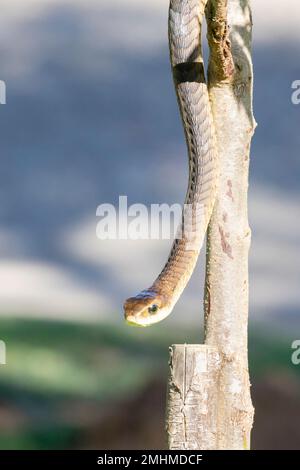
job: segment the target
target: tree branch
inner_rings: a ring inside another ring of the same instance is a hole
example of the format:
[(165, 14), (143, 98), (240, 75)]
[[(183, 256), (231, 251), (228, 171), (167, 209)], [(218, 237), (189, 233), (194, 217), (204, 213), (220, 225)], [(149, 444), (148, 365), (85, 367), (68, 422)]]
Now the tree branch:
[[(208, 85), (215, 125), (220, 164), (219, 188), (208, 232), (205, 295), (205, 344), (216, 347), (220, 355), (221, 363), (218, 390), (218, 449), (250, 449), (250, 435), (253, 417), (248, 369), (248, 256), (251, 234), (248, 223), (247, 204), (248, 176), (250, 145), (255, 126), (252, 110), (252, 82), (253, 78), (251, 56), (251, 15), (249, 0), (234, 0), (222, 1), (210, 0), (207, 9), (208, 33), (211, 57), (209, 62)], [(233, 61), (234, 66), (229, 65)]]

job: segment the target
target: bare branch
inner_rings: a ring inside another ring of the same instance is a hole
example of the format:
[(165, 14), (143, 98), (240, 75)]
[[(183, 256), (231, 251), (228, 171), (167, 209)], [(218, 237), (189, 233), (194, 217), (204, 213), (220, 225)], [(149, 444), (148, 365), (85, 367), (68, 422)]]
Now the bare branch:
[[(250, 449), (250, 435), (253, 417), (248, 369), (248, 354), (247, 350), (248, 330), (248, 257), (251, 235), (248, 222), (247, 205), (248, 176), (250, 145), (255, 125), (252, 110), (252, 83), (253, 77), (251, 55), (251, 13), (248, 0), (237, 0), (219, 1), (211, 0), (209, 11), (213, 11), (213, 15), (208, 17), (208, 29), (210, 33), (211, 60), (209, 66), (209, 90), (216, 132), (220, 164), (220, 173), (218, 193), (208, 232), (205, 298), (205, 310), (206, 344), (217, 348), (221, 358), (221, 364), (218, 388), (218, 449)], [(218, 68), (217, 57), (221, 57), (227, 43), (231, 52), (230, 56), (235, 65), (233, 75), (227, 76), (225, 64)], [(223, 39), (230, 32), (228, 39), (216, 43), (212, 38), (216, 24), (222, 25)], [(223, 10), (228, 2), (228, 13)], [(211, 9), (220, 6), (220, 11)], [(215, 18), (223, 20), (216, 23)]]

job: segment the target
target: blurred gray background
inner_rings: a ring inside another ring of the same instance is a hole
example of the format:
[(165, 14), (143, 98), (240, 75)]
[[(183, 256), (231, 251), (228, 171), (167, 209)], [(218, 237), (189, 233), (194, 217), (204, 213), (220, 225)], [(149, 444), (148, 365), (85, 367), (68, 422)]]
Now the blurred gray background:
[[(1, 164), (0, 181), (0, 312), (5, 322), (12, 318), (54, 321), (88, 322), (121, 324), (123, 299), (149, 286), (165, 262), (171, 241), (101, 241), (96, 238), (96, 207), (103, 202), (117, 204), (119, 195), (127, 195), (129, 203), (182, 203), (187, 183), (186, 151), (170, 72), (167, 38), (167, 0), (144, 2), (132, 0), (1, 0), (0, 33), (0, 78), (7, 84), (7, 104), (0, 107)], [(251, 156), (249, 204), (253, 240), (250, 258), (250, 324), (252, 329), (284, 333), (288, 345), (300, 335), (299, 309), (300, 305), (300, 265), (299, 261), (300, 233), (299, 179), (300, 107), (291, 103), (291, 83), (300, 77), (300, 8), (297, 0), (288, 1), (289, 16), (285, 19), (281, 0), (253, 0), (254, 39), (253, 56), (255, 73), (254, 110), (258, 125), (253, 141)], [(202, 322), (203, 255), (192, 280), (175, 308), (166, 328), (191, 327)], [(285, 361), (289, 363), (289, 349), (285, 349)], [(10, 377), (9, 362), (5, 373)]]
[[(167, 37), (167, 0), (140, 2), (132, 0), (115, 1), (45, 0), (2, 1), (0, 29), (1, 79), (7, 82), (7, 106), (1, 106), (1, 225), (0, 310), (4, 313), (28, 313), (40, 315), (84, 315), (100, 319), (106, 316), (120, 321), (122, 300), (149, 285), (160, 270), (166, 258), (170, 241), (98, 241), (95, 235), (97, 206), (105, 201), (117, 205), (119, 195), (128, 195), (128, 203), (183, 202), (187, 180), (186, 151), (169, 69)], [(299, 280), (299, 175), (300, 161), (298, 153), (300, 134), (298, 130), (300, 109), (291, 103), (291, 82), (300, 77), (299, 55), (300, 35), (299, 29), (300, 11), (296, 1), (288, 3), (293, 14), (285, 24), (281, 15), (281, 2), (255, 0), (253, 4), (254, 30), (255, 101), (254, 106), (258, 127), (253, 141), (250, 180), (250, 221), (253, 232), (251, 259), (251, 315), (288, 323), (297, 315), (300, 303)], [(183, 310), (191, 315), (191, 321), (199, 322), (202, 291), (201, 262), (199, 269), (175, 310), (172, 321), (186, 321)]]

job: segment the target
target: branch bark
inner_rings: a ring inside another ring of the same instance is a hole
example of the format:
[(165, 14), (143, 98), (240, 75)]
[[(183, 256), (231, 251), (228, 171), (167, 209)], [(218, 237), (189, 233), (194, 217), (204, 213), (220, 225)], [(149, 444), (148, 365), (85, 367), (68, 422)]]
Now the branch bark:
[(167, 411), (167, 431), (169, 448), (173, 450), (186, 449), (190, 450), (205, 449), (210, 450), (217, 449), (217, 407), (211, 405), (217, 403), (218, 390), (216, 386), (220, 369), (220, 361), (218, 352), (216, 348), (204, 345), (173, 345), (170, 349), (170, 368)]
[(205, 343), (216, 348), (219, 352), (221, 363), (218, 387), (218, 449), (250, 449), (250, 436), (253, 419), (253, 409), (251, 401), (248, 367), (248, 256), (251, 234), (248, 222), (247, 203), (249, 156), (251, 139), (256, 125), (252, 110), (252, 86), (253, 76), (251, 56), (251, 39), (252, 21), (249, 0), (210, 0), (206, 11), (210, 52), (208, 83), (216, 131), (220, 163), (220, 178), (217, 198), (208, 231), (205, 292)]
[(207, 37), (210, 49), (210, 57), (208, 71), (210, 83), (230, 82), (234, 72), (234, 62), (231, 50), (231, 44), (229, 36), (229, 27), (227, 19), (227, 0), (209, 0), (206, 8), (207, 30)]

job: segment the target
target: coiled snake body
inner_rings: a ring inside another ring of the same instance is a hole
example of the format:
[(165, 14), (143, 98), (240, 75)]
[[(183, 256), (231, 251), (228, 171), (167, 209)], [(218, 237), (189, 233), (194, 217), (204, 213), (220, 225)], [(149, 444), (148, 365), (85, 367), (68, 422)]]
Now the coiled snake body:
[(125, 317), (128, 323), (140, 326), (148, 326), (160, 321), (170, 314), (174, 306), (188, 282), (194, 269), (205, 235), (215, 200), (218, 173), (217, 168), (217, 156), (213, 122), (207, 87), (205, 82), (201, 42), (201, 27), (207, 0), (171, 0), (169, 11), (169, 38), (170, 56), (175, 86), (187, 144), (189, 160), (189, 182), (184, 206), (189, 209), (183, 211), (182, 222), (180, 229), (180, 235), (174, 241), (167, 262), (159, 275), (150, 288), (144, 290), (134, 297), (127, 299), (124, 305)]

